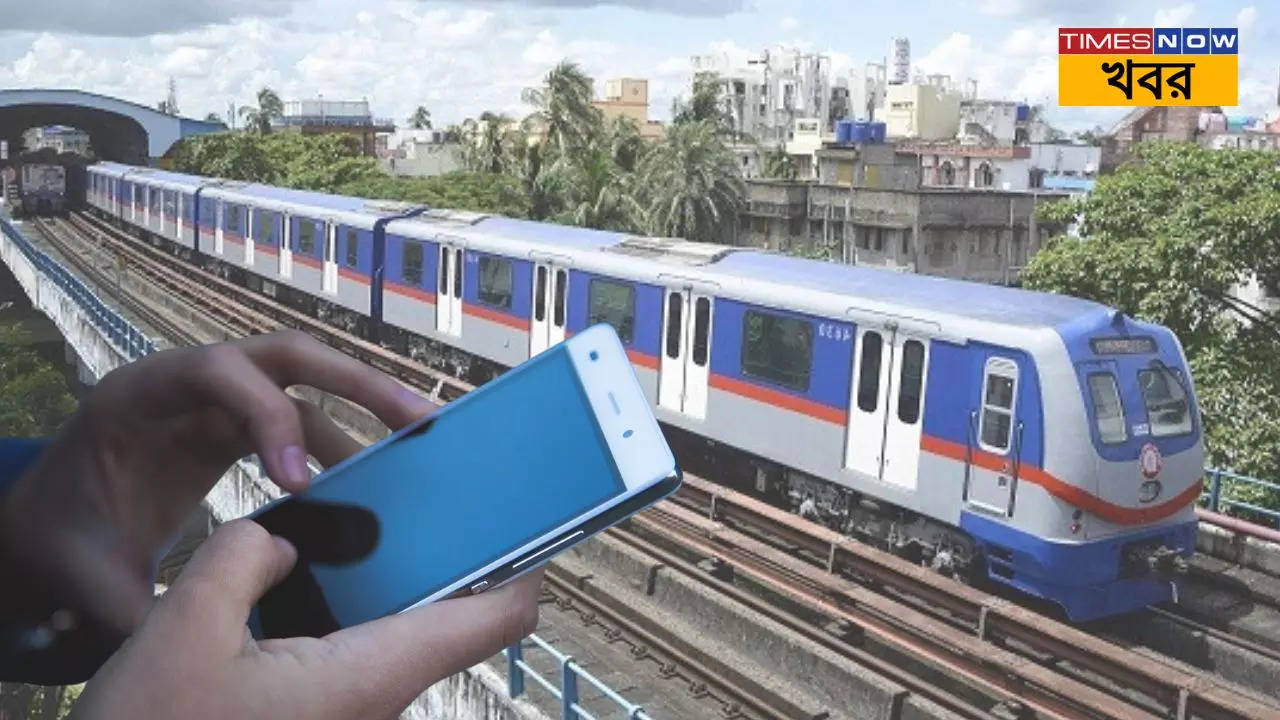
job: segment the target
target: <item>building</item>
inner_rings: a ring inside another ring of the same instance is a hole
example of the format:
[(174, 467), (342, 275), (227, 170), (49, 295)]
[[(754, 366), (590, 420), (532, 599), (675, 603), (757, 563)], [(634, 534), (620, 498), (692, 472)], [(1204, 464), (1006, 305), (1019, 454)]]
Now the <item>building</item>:
[(1222, 112), (1218, 108), (1198, 107), (1157, 106), (1135, 108), (1117, 123), (1103, 139), (1099, 171), (1103, 173), (1111, 172), (1128, 159), (1135, 144), (1149, 140), (1159, 140), (1179, 142), (1193, 142), (1200, 136), (1201, 115), (1207, 112), (1211, 114)]
[(1012, 101), (965, 99), (960, 102), (959, 111), (959, 134), (995, 144), (1024, 144), (1029, 141), (1030, 129), (1031, 109), (1029, 105)]
[(600, 110), (607, 124), (619, 117), (625, 117), (635, 122), (643, 139), (654, 140), (661, 138), (664, 132), (662, 124), (649, 118), (649, 89), (647, 80), (638, 78), (618, 78), (607, 81), (603, 100), (593, 101), (593, 105)]
[(55, 126), (33, 128), (24, 134), (24, 146), (29, 151), (50, 148), (59, 154), (68, 152), (88, 156), (90, 152), (90, 139), (88, 133), (74, 128)]
[(362, 153), (372, 157), (378, 155), (378, 134), (394, 133), (395, 127), (393, 120), (373, 117), (367, 100), (355, 101), (333, 101), (317, 99), (313, 100), (289, 101), (283, 103), (283, 115), (274, 123), (280, 130), (313, 134), (334, 133), (348, 135), (356, 139)]
[(1200, 140), (1203, 146), (1214, 150), (1229, 149), (1269, 150), (1273, 151), (1280, 150), (1280, 134), (1262, 131), (1250, 130), (1238, 130), (1203, 135)]
[(793, 131), (783, 147), (786, 153), (791, 157), (796, 169), (796, 180), (816, 180), (818, 167), (817, 152), (823, 147), (824, 139), (821, 120), (814, 118), (799, 118), (795, 120)]
[(865, 188), (910, 190), (922, 187), (920, 166), (916, 155), (900, 151), (896, 145), (889, 143), (865, 144), (848, 144), (826, 143), (816, 152), (818, 180), (820, 184), (850, 188)]
[(1090, 190), (1100, 167), (1102, 148), (1095, 145), (1061, 142), (1057, 143), (1034, 143), (1030, 145), (1030, 173), (1029, 186), (1033, 188), (1056, 189), (1075, 193)]
[(739, 223), (738, 244), (790, 251), (823, 249), (842, 262), (992, 283), (1014, 283), (1027, 261), (1059, 227), (1047, 227), (1036, 219), (1038, 206), (1065, 198), (1061, 193), (1010, 192), (941, 188), (910, 189), (850, 187), (822, 184), (755, 180), (747, 182), (748, 198)]
[(463, 146), (457, 142), (446, 142), (444, 132), (425, 130), (423, 131), (410, 131), (402, 136), (397, 146), (380, 155), (379, 164), (385, 172), (393, 175), (427, 177), (445, 174), (465, 168)]
[(891, 84), (886, 88), (884, 117), (889, 137), (928, 140), (949, 140), (956, 137), (960, 128), (960, 106), (961, 96), (950, 87), (948, 82), (942, 76), (933, 76), (928, 83)]
[(713, 74), (718, 78), (720, 103), (732, 120), (734, 132), (740, 136), (747, 136), (767, 147), (775, 147), (788, 141), (797, 118), (818, 118), (822, 123), (825, 132), (829, 132), (836, 118), (832, 109), (832, 89), (829, 57), (787, 48), (772, 48), (764, 51), (758, 59), (749, 60), (745, 65), (737, 65), (725, 55), (695, 56), (692, 60), (694, 74)]

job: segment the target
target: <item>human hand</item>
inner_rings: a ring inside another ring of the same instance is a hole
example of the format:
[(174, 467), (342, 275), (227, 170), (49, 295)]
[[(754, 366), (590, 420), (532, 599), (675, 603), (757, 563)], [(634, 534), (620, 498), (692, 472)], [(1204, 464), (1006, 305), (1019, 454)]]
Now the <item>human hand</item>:
[(287, 717), (302, 720), (342, 720), (358, 718), (394, 718), (429, 685), (489, 657), (535, 629), (541, 569), (502, 587), (474, 596), (442, 601), (339, 631), (325, 637), (255, 641), (245, 626), (250, 610), (266, 590), (286, 576), (297, 558), (292, 546), (251, 521), (238, 520), (219, 528), (197, 551), (177, 581), (159, 601), (138, 630), (93, 678), (75, 706), (72, 720), (180, 718), (191, 720), (253, 719)]
[[(353, 442), (314, 405), (288, 397), (283, 388), (302, 383), (345, 397), (365, 407), (394, 429), (428, 413), (433, 406), (391, 378), (299, 332), (290, 331), (216, 345), (157, 353), (104, 376), (67, 425), (0, 502), (0, 547), (23, 572), (11, 585), (39, 598), (32, 607), (69, 609), (79, 626), (89, 626), (109, 638), (102, 656), (136, 627), (153, 602), (152, 578), (158, 555), (189, 514), (234, 461), (256, 451), (274, 482), (287, 491), (300, 491), (308, 482), (306, 458), (309, 451), (324, 463), (350, 453)], [(85, 665), (76, 672), (87, 677), (105, 657), (76, 659)]]

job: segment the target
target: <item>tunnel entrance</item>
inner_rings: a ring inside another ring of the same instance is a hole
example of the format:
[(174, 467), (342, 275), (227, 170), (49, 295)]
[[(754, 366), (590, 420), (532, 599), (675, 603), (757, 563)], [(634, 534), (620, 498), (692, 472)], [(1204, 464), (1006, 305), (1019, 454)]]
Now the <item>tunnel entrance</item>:
[(151, 164), (165, 155), (172, 146), (183, 137), (225, 131), (226, 127), (220, 123), (201, 121), (167, 114), (143, 105), (102, 95), (73, 90), (49, 89), (14, 89), (0, 91), (0, 140), (8, 141), (11, 159), (22, 147), (22, 133), (31, 127), (68, 126), (78, 128), (88, 133), (95, 156), (99, 159), (141, 165)]

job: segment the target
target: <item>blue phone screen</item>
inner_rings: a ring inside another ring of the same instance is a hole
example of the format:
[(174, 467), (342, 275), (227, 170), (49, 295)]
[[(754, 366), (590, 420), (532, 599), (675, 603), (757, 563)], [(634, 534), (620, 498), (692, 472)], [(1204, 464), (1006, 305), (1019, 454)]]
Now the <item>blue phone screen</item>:
[(299, 563), (290, 577), (263, 597), (252, 618), (256, 633), (268, 637), (322, 634), (399, 611), (626, 490), (567, 351), (554, 349), (454, 403), (420, 430), (384, 443), (300, 494), (264, 511), (255, 519), (271, 531), (292, 541), (299, 550)]

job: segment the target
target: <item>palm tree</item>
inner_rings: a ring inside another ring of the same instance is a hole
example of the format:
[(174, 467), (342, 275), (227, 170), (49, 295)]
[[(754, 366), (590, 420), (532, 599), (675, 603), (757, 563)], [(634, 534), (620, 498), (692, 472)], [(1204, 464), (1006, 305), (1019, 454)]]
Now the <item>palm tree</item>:
[(206, 122), (217, 123), (223, 123), (221, 116), (215, 112), (210, 112), (206, 114), (204, 119)]
[(462, 133), (464, 160), (469, 169), (492, 173), (504, 173), (519, 174), (524, 160), (525, 137), (517, 125), (508, 116), (487, 111), (481, 114), (478, 122), (470, 119), (464, 122)]
[(257, 108), (247, 106), (240, 108), (240, 114), (245, 119), (247, 128), (263, 134), (270, 133), (272, 120), (283, 117), (283, 104), (278, 94), (269, 88), (263, 87), (257, 94)]
[(546, 129), (545, 142), (548, 148), (558, 155), (570, 154), (585, 147), (598, 132), (602, 124), (600, 112), (592, 103), (593, 95), (593, 81), (573, 62), (565, 60), (550, 71), (540, 88), (528, 88), (522, 94), (523, 101), (539, 109), (531, 117)]
[(712, 122), (719, 132), (727, 135), (733, 133), (735, 124), (729, 100), (721, 101), (720, 94), (720, 77), (714, 72), (700, 72), (694, 76), (691, 98), (686, 104), (680, 97), (673, 101), (673, 124), (683, 124), (693, 122)]
[(632, 119), (624, 116), (618, 116), (604, 128), (604, 140), (607, 144), (614, 161), (619, 168), (629, 173), (635, 170), (643, 154), (645, 147), (638, 124)]
[(712, 121), (690, 121), (670, 126), (662, 141), (649, 150), (639, 168), (640, 188), (639, 200), (646, 211), (646, 225), (652, 234), (709, 242), (723, 241), (731, 236), (745, 195), (745, 185), (732, 154), (719, 136)]
[(557, 222), (593, 228), (630, 232), (638, 231), (643, 223), (643, 214), (631, 191), (631, 175), (618, 165), (610, 147), (601, 142), (581, 154), (574, 163), (557, 163), (547, 175), (564, 208), (552, 218)]
[(428, 130), (432, 129), (431, 113), (423, 106), (419, 104), (407, 121), (411, 128), (417, 130)]

